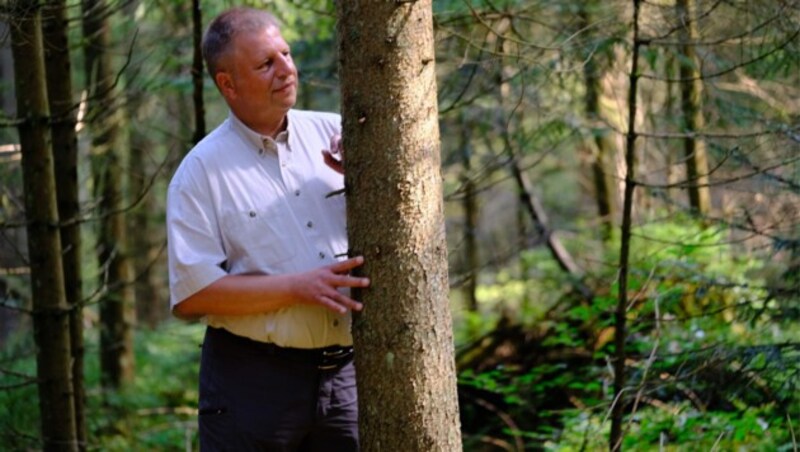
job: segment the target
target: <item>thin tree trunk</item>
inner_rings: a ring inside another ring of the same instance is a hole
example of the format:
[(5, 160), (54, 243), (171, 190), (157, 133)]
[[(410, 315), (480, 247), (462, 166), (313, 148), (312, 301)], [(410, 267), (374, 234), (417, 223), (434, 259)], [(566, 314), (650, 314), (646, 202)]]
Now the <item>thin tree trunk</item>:
[(92, 134), (92, 150), (95, 191), (98, 197), (101, 218), (98, 236), (98, 254), (105, 293), (100, 302), (101, 333), (100, 338), (101, 380), (104, 386), (117, 388), (133, 379), (134, 370), (132, 328), (134, 320), (134, 293), (132, 283), (132, 270), (127, 252), (125, 218), (120, 211), (123, 206), (122, 171), (124, 142), (121, 138), (121, 111), (115, 105), (115, 74), (111, 68), (111, 55), (109, 51), (109, 41), (108, 7), (103, 0), (83, 0), (83, 32), (86, 43), (85, 59), (89, 99), (89, 111), (88, 116)]
[[(669, 118), (673, 118), (675, 114), (674, 101), (674, 92), (675, 84), (671, 79), (675, 78), (676, 59), (672, 53), (668, 53), (664, 59), (664, 63), (665, 73), (668, 79), (666, 82), (665, 92), (664, 117)], [(665, 154), (665, 165), (666, 171), (665, 178), (667, 186), (671, 186), (677, 182), (676, 166), (677, 162), (671, 146), (670, 146)], [(665, 189), (666, 202), (666, 208), (671, 213), (674, 211), (675, 199), (673, 187)]]
[[(506, 80), (511, 78), (512, 71), (505, 63), (505, 57), (511, 54), (511, 45), (503, 37), (508, 33), (511, 26), (510, 18), (504, 17), (495, 23), (486, 40), (488, 45), (493, 45), (500, 62), (493, 74), (497, 90), (497, 99), (499, 107), (496, 117), (496, 128), (500, 133), (505, 143), (506, 152), (511, 158), (512, 174), (515, 170), (520, 177), (515, 180), (520, 201), (517, 205), (516, 218), (517, 227), (516, 231), (521, 281), (526, 283), (521, 302), (521, 311), (524, 313), (528, 312), (532, 301), (527, 286), (527, 278), (531, 268), (522, 251), (528, 248), (529, 239), (525, 219), (527, 214), (533, 212), (532, 196), (521, 181), (523, 176), (515, 160), (511, 146), (511, 121), (507, 120), (507, 111), (513, 110), (513, 105), (509, 106), (510, 85)], [(534, 213), (532, 217), (534, 224), (541, 226), (537, 221), (538, 215)], [(560, 248), (560, 242), (552, 236), (556, 243)], [(548, 240), (548, 247), (552, 242)], [(572, 261), (568, 255), (567, 259)]]
[(591, 290), (583, 281), (583, 273), (577, 265), (568, 250), (564, 247), (559, 238), (555, 235), (555, 231), (550, 227), (547, 215), (541, 202), (535, 194), (531, 183), (520, 167), (518, 160), (511, 146), (510, 140), (506, 139), (506, 151), (509, 158), (509, 168), (517, 186), (520, 199), (520, 204), (528, 213), (540, 236), (543, 237), (550, 253), (560, 268), (570, 275), (573, 286), (585, 299), (589, 300), (594, 296)]
[[(603, 124), (599, 101), (602, 93), (602, 87), (601, 82), (603, 74), (597, 63), (598, 54), (589, 55), (584, 65), (585, 99), (585, 110), (591, 129), (594, 145), (587, 146), (592, 152), (591, 162), (595, 199), (602, 226), (601, 234), (604, 241), (610, 239), (613, 226), (614, 209), (613, 196), (613, 184), (606, 168), (614, 167), (609, 162), (610, 156), (614, 155), (614, 149), (606, 127)], [(591, 12), (597, 7), (596, 2), (590, 0), (582, 2), (579, 14), (579, 29), (592, 36)]]
[[(154, 330), (164, 319), (168, 312), (165, 304), (159, 294), (160, 286), (154, 266), (159, 257), (159, 247), (154, 244), (161, 239), (161, 227), (154, 224), (152, 220), (154, 213), (159, 211), (153, 192), (146, 193), (150, 176), (156, 170), (149, 156), (157, 147), (149, 137), (153, 134), (132, 126), (138, 122), (140, 115), (139, 110), (144, 96), (125, 86), (125, 122), (130, 124), (126, 137), (130, 154), (140, 156), (136, 165), (131, 166), (126, 172), (129, 192), (136, 199), (142, 198), (129, 213), (128, 229), (137, 232), (129, 235), (130, 258), (133, 269), (133, 281), (135, 296), (136, 312), (135, 317), (138, 323), (143, 324)], [(124, 33), (129, 36), (136, 22), (135, 14), (142, 0), (127, 0), (124, 10), (127, 28)]]
[(519, 250), (518, 261), (520, 275), (520, 279), (524, 284), (524, 289), (521, 301), (521, 312), (530, 314), (533, 301), (529, 288), (528, 279), (533, 268), (530, 260), (524, 252), (530, 247), (529, 229), (527, 219), (527, 207), (520, 202), (516, 204), (516, 232), (517, 238), (516, 242)]
[(464, 213), (464, 253), (467, 277), (465, 282), (463, 291), (467, 302), (467, 309), (476, 313), (478, 309), (477, 292), (477, 286), (478, 270), (480, 265), (477, 238), (479, 211), (476, 187), (471, 172), (472, 147), (470, 143), (471, 138), (469, 134), (470, 128), (466, 121), (461, 121), (462, 135), (461, 152), (463, 171), (462, 183), (464, 188), (462, 204)]
[[(509, 161), (509, 169), (516, 184), (520, 205), (529, 215), (539, 235), (543, 237), (548, 248), (561, 269), (568, 273), (572, 277), (574, 287), (586, 298), (591, 298), (591, 291), (583, 282), (582, 272), (568, 251), (563, 245), (550, 226), (547, 215), (541, 202), (535, 194), (532, 185), (520, 166), (518, 156), (514, 149), (509, 122), (506, 121), (505, 115), (510, 89), (509, 85), (505, 80), (508, 70), (502, 63), (495, 73), (495, 81), (497, 85), (497, 94), (500, 107), (500, 114), (497, 118), (497, 126), (504, 144), (504, 149)], [(510, 27), (510, 21), (506, 18), (502, 18), (495, 26), (496, 34), (492, 34), (488, 37), (487, 42), (494, 42), (495, 51), (500, 54), (507, 54), (507, 41), (502, 37)]]
[(414, 451), (461, 451), (452, 330), (448, 296), (447, 254), (444, 227), (432, 13), (431, 0), (411, 2), (337, 1), (340, 72), (342, 83), (344, 146), (347, 152), (348, 233), (352, 253), (366, 256), (363, 272), (370, 276), (372, 287), (355, 294), (367, 308), (355, 318), (353, 327), (358, 378), (361, 448), (366, 452), (383, 450)]
[(49, 104), (53, 119), (51, 129), (52, 133), (58, 210), (62, 225), (60, 231), (66, 300), (70, 308), (70, 334), (76, 430), (80, 447), (84, 451), (87, 446), (87, 432), (85, 406), (83, 321), (81, 258), (81, 237), (80, 224), (77, 220), (80, 214), (78, 170), (78, 152), (76, 130), (75, 102), (73, 98), (70, 55), (68, 39), (68, 26), (65, 0), (48, 0), (43, 12), (44, 47)]
[(696, 25), (694, 18), (695, 0), (676, 0), (676, 10), (680, 24), (681, 48), (680, 69), (682, 106), (684, 129), (689, 135), (684, 140), (684, 149), (688, 183), (688, 190), (690, 205), (694, 213), (701, 215), (709, 214), (711, 208), (708, 172), (708, 160), (705, 139), (691, 135), (702, 131), (705, 126), (702, 108), (703, 84), (694, 45), (698, 36)]
[[(16, 97), (15, 88), (11, 82), (13, 79), (13, 62), (12, 51), (7, 40), (4, 44), (0, 46), (0, 80), (4, 84), (2, 90), (0, 90), (0, 110), (8, 115), (13, 113), (15, 110)], [(7, 20), (0, 22), (0, 36), (9, 37), (9, 24)]]
[(640, 0), (633, 0), (633, 43), (631, 61), (631, 70), (629, 78), (628, 109), (625, 162), (626, 166), (624, 189), (618, 280), (618, 302), (615, 313), (615, 352), (613, 360), (614, 378), (614, 398), (611, 410), (611, 430), (609, 440), (609, 448), (613, 451), (620, 450), (623, 437), (622, 427), (625, 407), (625, 399), (624, 389), (626, 382), (626, 319), (628, 300), (628, 286), (630, 247), (632, 227), (632, 214), (635, 190), (635, 162), (637, 134), (636, 130), (637, 100), (639, 73), (638, 68), (641, 43), (639, 35)]
[(41, 27), (41, 7), (39, 3), (20, 0), (10, 3), (13, 20), (11, 28), (12, 49), (14, 57), (15, 82), (17, 86), (17, 114), (24, 120), (18, 127), (20, 137), (28, 238), (28, 249), (34, 312), (34, 330), (37, 353), (37, 370), (43, 449), (48, 450), (78, 450), (72, 377), (71, 344), (69, 321), (69, 309), (65, 293), (54, 169), (45, 76), (43, 41)]
[[(148, 159), (144, 159), (141, 163), (129, 171), (130, 190), (135, 196), (144, 195), (139, 205), (131, 211), (130, 226), (136, 233), (130, 236), (130, 247), (133, 252), (131, 258), (135, 271), (134, 282), (136, 305), (136, 321), (154, 330), (168, 315), (167, 306), (159, 295), (161, 287), (156, 266), (161, 258), (160, 247), (163, 238), (153, 221), (154, 212), (159, 212), (153, 191), (146, 194), (148, 180), (152, 173), (156, 170)], [(145, 155), (156, 147), (144, 133), (133, 130), (131, 137), (131, 150), (133, 155)]]
[(205, 112), (203, 96), (203, 86), (204, 80), (202, 50), (201, 46), (202, 42), (202, 13), (200, 0), (192, 0), (193, 47), (193, 55), (192, 74), (195, 126), (193, 138), (193, 144), (197, 143), (206, 135)]

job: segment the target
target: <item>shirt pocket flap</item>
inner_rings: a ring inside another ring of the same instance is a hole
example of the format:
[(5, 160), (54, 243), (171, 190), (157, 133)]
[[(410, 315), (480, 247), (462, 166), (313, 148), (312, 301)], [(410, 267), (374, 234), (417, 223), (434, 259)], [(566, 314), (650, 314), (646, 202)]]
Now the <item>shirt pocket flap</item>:
[(293, 257), (296, 253), (295, 241), (291, 239), (293, 223), (291, 213), (279, 203), (270, 206), (243, 210), (235, 210), (225, 213), (222, 219), (223, 233), (229, 246), (229, 254), (228, 259), (232, 268), (239, 268), (245, 271), (266, 271), (273, 270), (275, 265), (279, 264)]

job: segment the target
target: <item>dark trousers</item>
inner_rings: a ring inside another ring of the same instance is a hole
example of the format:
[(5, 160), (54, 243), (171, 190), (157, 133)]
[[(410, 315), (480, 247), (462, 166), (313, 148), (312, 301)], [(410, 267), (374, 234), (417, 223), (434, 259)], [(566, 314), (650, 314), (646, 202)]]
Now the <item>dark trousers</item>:
[(335, 367), (322, 369), (307, 353), (296, 356), (282, 349), (235, 335), (225, 330), (208, 327), (202, 349), (200, 376), (199, 415), (200, 448), (202, 452), (221, 451), (358, 451), (356, 382), (352, 358)]

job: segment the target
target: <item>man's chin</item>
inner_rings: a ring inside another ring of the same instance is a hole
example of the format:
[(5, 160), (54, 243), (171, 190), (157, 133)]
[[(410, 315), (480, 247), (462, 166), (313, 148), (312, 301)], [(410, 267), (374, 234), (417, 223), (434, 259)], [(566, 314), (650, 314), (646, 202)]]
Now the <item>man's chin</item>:
[(295, 106), (296, 102), (296, 96), (292, 96), (291, 98), (282, 99), (280, 103), (279, 104), (283, 109), (287, 110), (287, 111)]

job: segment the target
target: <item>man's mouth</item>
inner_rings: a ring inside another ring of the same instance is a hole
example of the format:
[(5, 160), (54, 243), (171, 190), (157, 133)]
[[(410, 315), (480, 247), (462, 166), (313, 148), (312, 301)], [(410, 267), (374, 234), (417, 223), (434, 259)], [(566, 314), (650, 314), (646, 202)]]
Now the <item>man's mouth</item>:
[(287, 91), (291, 88), (295, 86), (295, 82), (291, 82), (279, 88), (274, 90), (274, 92), (278, 93), (282, 93)]

